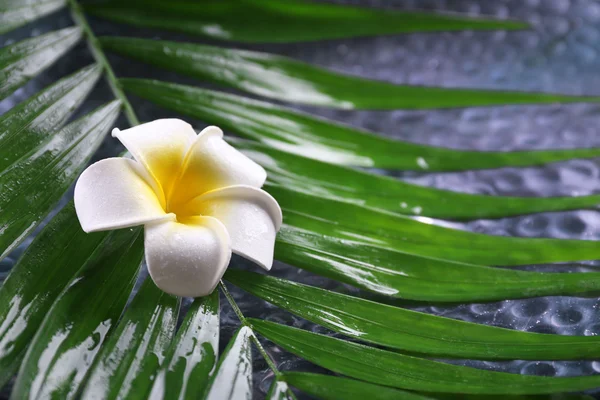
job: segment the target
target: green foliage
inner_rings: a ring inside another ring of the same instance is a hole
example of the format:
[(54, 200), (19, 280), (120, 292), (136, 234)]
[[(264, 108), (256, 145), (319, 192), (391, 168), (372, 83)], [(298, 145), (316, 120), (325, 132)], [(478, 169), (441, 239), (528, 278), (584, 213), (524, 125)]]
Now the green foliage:
[(19, 148), (14, 157), (20, 157), (17, 161), (3, 171), (0, 177), (0, 208), (3, 212), (0, 216), (0, 223), (3, 227), (0, 237), (0, 258), (4, 257), (22, 241), (43, 219), (52, 209), (66, 190), (75, 180), (100, 144), (107, 129), (112, 126), (119, 112), (119, 101), (114, 101), (109, 104), (57, 131), (52, 135), (47, 132), (38, 132), (47, 134), (47, 139), (36, 148), (28, 152), (22, 152), (23, 147)]
[[(269, 174), (266, 189), (278, 200), (284, 212), (284, 224), (278, 236), (275, 255), (278, 260), (376, 294), (373, 301), (240, 270), (229, 270), (225, 279), (274, 305), (354, 340), (335, 338), (260, 320), (246, 319), (224, 284), (219, 286), (242, 323), (219, 358), (219, 292), (193, 301), (179, 329), (175, 330), (181, 299), (162, 293), (148, 278), (127, 307), (127, 303), (137, 279), (143, 252), (143, 237), (140, 228), (88, 234), (81, 231), (72, 202), (66, 205), (35, 238), (0, 288), (0, 386), (17, 373), (12, 398), (248, 399), (252, 397), (252, 346), (257, 349), (274, 373), (267, 399), (296, 399), (290, 386), (322, 399), (487, 399), (492, 395), (508, 399), (588, 398), (580, 395), (545, 396), (600, 387), (600, 375), (553, 378), (500, 373), (453, 365), (419, 357), (498, 359), (598, 359), (598, 338), (527, 333), (458, 321), (388, 305), (398, 299), (444, 302), (495, 300), (550, 295), (594, 296), (600, 291), (600, 273), (538, 273), (492, 267), (595, 259), (600, 257), (600, 247), (591, 241), (501, 237), (455, 230), (414, 219), (408, 215), (464, 220), (505, 217), (530, 213), (597, 207), (600, 196), (549, 198), (497, 197), (465, 194), (422, 187), (350, 167), (370, 167), (438, 171), (527, 166), (600, 155), (599, 149), (522, 152), (481, 152), (452, 150), (392, 140), (278, 105), (221, 92), (165, 82), (116, 77), (105, 54), (105, 49), (177, 72), (271, 99), (339, 108), (375, 109), (483, 106), (508, 104), (598, 101), (594, 98), (549, 94), (395, 85), (344, 75), (277, 55), (221, 47), (143, 39), (106, 37), (98, 40), (76, 0), (0, 0), (0, 33), (7, 32), (68, 5), (76, 25), (0, 48), (0, 99), (5, 98), (63, 56), (84, 36), (97, 63), (62, 79), (0, 116), (0, 259), (10, 253), (49, 214), (86, 165), (122, 109), (132, 125), (139, 122), (124, 90), (169, 109), (221, 126), (244, 139), (229, 137), (228, 141), (265, 167)], [(424, 31), (525, 29), (525, 23), (429, 13), (384, 11), (295, 0), (125, 1), (109, 0), (86, 8), (95, 15), (130, 24), (245, 42), (292, 42)], [(280, 371), (256, 338), (257, 333), (296, 355), (346, 377)], [(117, 99), (64, 126), (104, 73)]]
[(286, 350), (332, 371), (358, 379), (387, 386), (427, 392), (443, 392), (447, 393), (495, 395), (501, 393), (508, 395), (533, 394), (549, 394), (597, 388), (600, 384), (600, 376), (596, 375), (578, 377), (554, 378), (503, 373), (453, 365), (379, 349), (266, 321), (250, 319), (253, 329)]
[(25, 24), (58, 10), (66, 5), (67, 0), (2, 0), (0, 3), (0, 34), (8, 32)]
[(158, 289), (151, 279), (146, 279), (144, 283), (123, 316), (114, 332), (101, 348), (95, 365), (91, 369), (82, 393), (82, 398), (120, 399), (146, 399), (153, 383), (156, 372), (164, 359), (166, 351), (170, 344), (175, 330), (180, 304), (180, 299), (165, 293)]
[(20, 368), (13, 392), (14, 398), (55, 398), (68, 399), (75, 398), (78, 389), (102, 345), (115, 325), (124, 308), (136, 280), (143, 254), (143, 236), (140, 229), (116, 231), (110, 235), (94, 253), (54, 302), (30, 344)]
[(310, 321), (317, 323), (339, 333), (363, 341), (399, 350), (442, 357), (484, 359), (526, 359), (539, 360), (599, 358), (600, 350), (594, 350), (600, 342), (600, 338), (592, 336), (575, 337), (522, 332), (460, 321), (408, 310), (267, 276), (230, 269), (226, 274), (225, 279), (254, 295)]
[(86, 234), (81, 230), (72, 202), (58, 213), (35, 239), (0, 288), (0, 304), (4, 305), (0, 310), (0, 380), (0, 385), (4, 385), (15, 372), (28, 346), (48, 311), (58, 296), (67, 286), (76, 274), (89, 260), (104, 243), (111, 234), (105, 233)]
[(116, 21), (139, 26), (171, 30), (211, 37), (218, 39), (251, 42), (290, 42), (379, 35), (411, 32), (504, 29), (509, 30), (526, 28), (527, 24), (521, 22), (471, 18), (454, 15), (429, 14), (416, 12), (392, 12), (384, 10), (378, 11), (365, 8), (344, 7), (297, 0), (271, 0), (267, 2), (260, 0), (210, 0), (200, 4), (191, 1), (177, 0), (166, 3), (160, 0), (130, 0), (126, 2), (113, 0), (105, 3), (90, 6), (86, 9), (92, 14)]
[(25, 40), (3, 48), (0, 51), (0, 76), (2, 80), (0, 83), (0, 100), (5, 98), (9, 95), (17, 88), (26, 83), (29, 79), (42, 71), (63, 55), (81, 39), (82, 34), (80, 28), (76, 27), (70, 27), (59, 31), (51, 32), (47, 34)]
[(208, 400), (216, 400), (225, 399), (229, 400), (246, 399), (252, 399), (252, 357), (251, 342), (252, 330), (246, 326), (242, 326), (236, 332), (223, 353), (211, 378), (206, 392), (202, 398)]
[[(600, 149), (587, 149), (504, 152), (483, 152), (459, 150), (429, 146), (395, 140), (270, 103), (221, 92), (154, 80), (132, 79), (121, 79), (124, 88), (134, 94), (168, 109), (220, 126), (228, 131), (259, 142), (278, 150), (334, 164), (353, 166), (428, 171), (443, 171), (494, 168), (498, 167), (538, 165), (573, 158), (594, 157), (600, 155)], [(115, 38), (106, 38), (101, 42), (114, 45)]]
[(191, 306), (157, 374), (151, 393), (150, 398), (157, 399), (175, 399), (186, 400), (196, 399), (204, 393), (207, 387), (210, 374), (214, 370), (218, 357), (219, 329), (219, 302), (218, 291), (214, 291), (212, 295), (194, 301)]
[(346, 109), (409, 109), (444, 108), (514, 104), (570, 102), (592, 101), (596, 102), (600, 99), (535, 93), (450, 89), (420, 86), (398, 85), (337, 74), (321, 68), (280, 56), (256, 52), (182, 43), (153, 40), (118, 38), (104, 38), (101, 42), (107, 49), (170, 70), (276, 100)]

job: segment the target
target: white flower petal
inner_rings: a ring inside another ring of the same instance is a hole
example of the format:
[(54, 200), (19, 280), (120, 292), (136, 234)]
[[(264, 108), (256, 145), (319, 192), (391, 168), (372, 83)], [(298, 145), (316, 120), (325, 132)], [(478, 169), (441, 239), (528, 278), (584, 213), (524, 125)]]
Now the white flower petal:
[(265, 191), (249, 186), (238, 185), (215, 190), (198, 197), (187, 204), (185, 211), (191, 214), (198, 214), (215, 217), (225, 225), (231, 238), (231, 244), (233, 252), (251, 260), (257, 263), (266, 270), (270, 270), (273, 260), (275, 237), (281, 226), (282, 220), (282, 212), (276, 200)]
[(114, 129), (111, 135), (119, 139), (136, 160), (142, 164), (156, 181), (160, 187), (160, 192), (167, 194), (175, 178), (177, 177), (185, 156), (197, 136), (191, 125), (179, 119), (160, 119), (124, 130)]
[(202, 131), (190, 148), (185, 160), (180, 178), (170, 199), (171, 205), (175, 207), (182, 204), (195, 197), (212, 190), (233, 185), (247, 185), (259, 188), (263, 185), (266, 179), (266, 173), (263, 168), (223, 140), (223, 133), (218, 127), (210, 126)]
[(122, 158), (110, 158), (99, 161), (87, 168), (80, 176), (75, 187), (74, 199), (77, 215), (83, 230), (87, 232), (101, 231), (140, 225), (150, 222), (165, 219), (173, 219), (174, 215), (165, 213), (149, 183), (144, 179), (145, 171), (142, 166), (133, 160)]
[(149, 272), (154, 282), (161, 290), (174, 295), (188, 297), (198, 297), (210, 294), (216, 286), (227, 268), (231, 255), (230, 241), (228, 233), (224, 225), (214, 218), (208, 217), (195, 217), (182, 223), (169, 221), (149, 224), (145, 228), (145, 254)]

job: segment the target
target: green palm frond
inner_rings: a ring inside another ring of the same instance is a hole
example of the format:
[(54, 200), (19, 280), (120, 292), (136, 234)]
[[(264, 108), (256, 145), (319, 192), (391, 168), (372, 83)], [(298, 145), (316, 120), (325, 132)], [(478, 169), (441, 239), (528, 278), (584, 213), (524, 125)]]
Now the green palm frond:
[(218, 358), (219, 330), (220, 325), (219, 314), (219, 293), (216, 291), (204, 298), (194, 300), (185, 317), (176, 337), (171, 345), (168, 353), (156, 375), (150, 394), (150, 398), (169, 398), (186, 399), (197, 398), (199, 394), (204, 392), (208, 386), (209, 378)]
[(226, 40), (234, 40), (248, 42), (290, 42), (414, 32), (452, 31), (468, 29), (479, 30), (505, 29), (510, 30), (527, 28), (527, 24), (516, 21), (505, 21), (469, 18), (458, 15), (441, 15), (413, 12), (400, 12), (380, 11), (364, 8), (342, 7), (299, 0), (275, 0), (266, 2), (259, 0), (209, 0), (200, 5), (189, 1), (177, 1), (166, 3), (159, 0), (146, 1), (140, 0), (124, 2), (114, 0), (85, 8), (92, 14), (137, 26), (157, 28), (182, 32)]
[(420, 86), (396, 85), (339, 74), (304, 63), (280, 56), (242, 50), (224, 49), (201, 45), (129, 38), (101, 38), (100, 43), (108, 50), (192, 77), (206, 80), (268, 98), (290, 102), (346, 109), (407, 109), (444, 108), (538, 103), (543, 104), (581, 102), (599, 102), (600, 98), (557, 95), (536, 93), (453, 89)]
[(498, 395), (549, 394), (597, 388), (600, 384), (600, 376), (596, 375), (576, 377), (564, 377), (554, 378), (504, 373), (453, 365), (416, 357), (368, 346), (267, 321), (254, 319), (249, 322), (253, 329), (286, 350), (327, 369), (347, 376), (381, 385), (418, 391), (469, 394)]
[[(119, 37), (96, 38), (85, 12), (118, 22), (242, 42), (289, 42), (434, 31), (524, 29), (526, 23), (419, 12), (396, 12), (294, 0), (158, 1), (109, 1), (82, 7), (74, 0), (0, 0), (0, 34), (68, 6), (75, 25), (0, 48), (0, 100), (8, 97), (59, 59), (69, 58), (69, 50), (85, 37), (96, 63), (50, 85), (0, 116), (0, 260), (8, 255), (52, 213), (123, 111), (132, 126), (140, 122), (126, 94), (130, 93), (178, 113), (219, 125), (238, 136), (226, 140), (268, 170), (267, 190), (276, 198), (284, 211), (284, 223), (276, 243), (275, 259), (362, 290), (358, 297), (232, 268), (224, 280), (297, 316), (331, 330), (335, 338), (268, 321), (246, 317), (223, 281), (212, 295), (194, 300), (177, 328), (182, 299), (163, 293), (147, 278), (128, 304), (138, 278), (143, 254), (142, 229), (83, 234), (72, 201), (62, 208), (35, 237), (0, 288), (0, 387), (16, 376), (11, 398), (251, 399), (253, 346), (273, 372), (268, 399), (296, 399), (291, 387), (322, 399), (481, 399), (494, 394), (508, 399), (555, 398), (550, 395), (600, 388), (600, 376), (542, 377), (494, 372), (437, 361), (429, 358), (505, 360), (580, 360), (600, 357), (597, 336), (565, 336), (524, 332), (460, 321), (398, 307), (399, 300), (447, 303), (501, 300), (552, 295), (593, 296), (600, 292), (600, 273), (555, 273), (526, 271), (501, 267), (599, 259), (600, 247), (593, 241), (495, 236), (441, 227), (422, 217), (461, 220), (507, 217), (539, 212), (597, 208), (600, 195), (546, 198), (500, 197), (459, 193), (411, 184), (355, 167), (442, 171), (531, 166), (600, 155), (600, 149), (547, 150), (530, 152), (481, 152), (447, 149), (394, 140), (262, 100), (186, 85), (115, 75), (105, 50), (189, 76), (271, 100), (346, 109), (417, 109), (501, 105), (597, 102), (599, 98), (551, 94), (399, 85), (353, 77), (273, 54), (190, 43)], [(310, 362), (344, 376), (280, 371), (257, 335)], [(219, 290), (242, 322), (223, 353), (219, 355)], [(104, 75), (116, 99), (73, 121), (69, 120)], [(585, 399), (586, 395), (559, 395), (566, 399)]]
[(66, 4), (68, 0), (3, 0), (0, 6), (0, 34), (8, 32), (25, 24), (63, 8)]
[(145, 399), (149, 388), (159, 367), (169, 348), (174, 335), (180, 306), (181, 299), (167, 294), (158, 289), (151, 280), (147, 278), (123, 315), (117, 327), (100, 350), (93, 366), (88, 373), (88, 377), (82, 391), (83, 398), (113, 398), (118, 397), (130, 399)]
[(274, 149), (334, 164), (353, 166), (424, 171), (458, 171), (462, 170), (540, 165), (575, 158), (598, 157), (600, 149), (590, 148), (566, 150), (551, 150), (508, 152), (485, 152), (458, 150), (423, 145), (395, 140), (270, 103), (222, 92), (158, 81), (126, 78), (119, 80), (127, 91), (168, 109), (221, 126), (233, 133), (262, 143)]

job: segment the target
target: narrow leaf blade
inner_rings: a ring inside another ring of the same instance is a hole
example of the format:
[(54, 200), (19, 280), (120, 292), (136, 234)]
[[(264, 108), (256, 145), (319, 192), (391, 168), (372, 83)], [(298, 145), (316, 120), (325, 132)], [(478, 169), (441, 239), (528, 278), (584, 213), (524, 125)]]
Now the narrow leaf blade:
[(66, 5), (66, 0), (4, 0), (0, 5), (0, 34), (8, 32), (18, 27), (42, 17), (58, 10)]
[[(575, 158), (595, 157), (600, 155), (600, 148), (504, 152), (483, 152), (448, 149), (395, 140), (273, 104), (222, 92), (154, 80), (134, 79), (122, 79), (126, 89), (138, 96), (164, 107), (218, 126), (228, 131), (260, 142), (275, 149), (333, 164), (366, 167), (427, 171), (447, 171), (540, 165)], [(110, 38), (103, 41), (108, 41), (109, 47), (121, 48), (120, 39)], [(162, 62), (164, 56), (156, 59)]]
[(120, 101), (114, 101), (70, 124), (54, 134), (48, 136), (47, 140), (39, 145), (35, 151), (24, 156), (0, 174), (0, 258), (4, 257), (22, 241), (43, 219), (47, 215), (83, 169), (87, 162), (101, 143), (106, 132), (111, 128), (119, 113)]
[(0, 288), (0, 386), (4, 385), (10, 378), (18, 367), (30, 342), (54, 301), (75, 275), (88, 260), (108, 234), (103, 232), (88, 234), (82, 232), (72, 201), (60, 211), (36, 237)]
[(93, 65), (81, 70), (72, 75), (62, 79), (33, 97), (14, 107), (8, 112), (0, 117), (0, 149), (2, 149), (2, 157), (0, 157), (0, 173), (6, 169), (26, 154), (33, 151), (42, 143), (47, 140), (49, 135), (57, 128), (62, 126), (83, 101), (89, 93), (100, 76), (101, 70), (99, 66)]
[(80, 28), (76, 27), (70, 27), (61, 30), (52, 32), (16, 43), (0, 49), (0, 100), (5, 98), (18, 88), (52, 64), (76, 44), (82, 38), (82, 32)]
[(305, 319), (321, 325), (334, 331), (360, 340), (400, 350), (443, 357), (478, 359), (582, 360), (600, 358), (599, 338), (591, 336), (565, 336), (523, 332), (461, 321), (395, 307), (263, 275), (230, 269), (225, 276), (228, 281), (256, 296)]
[(600, 204), (600, 195), (569, 197), (525, 197), (493, 196), (463, 193), (427, 187), (409, 183), (390, 177), (323, 162), (281, 151), (259, 143), (229, 137), (230, 143), (267, 169), (269, 182), (310, 194), (379, 209), (399, 214), (425, 216), (435, 218), (459, 220), (469, 220), (483, 218), (497, 218), (543, 212), (572, 210), (585, 208), (594, 209)]
[[(90, 13), (115, 21), (140, 26), (165, 29), (225, 40), (232, 40), (244, 42), (274, 42), (285, 43), (314, 40), (335, 39), (363, 36), (386, 35), (413, 32), (452, 31), (460, 30), (523, 29), (528, 25), (521, 22), (466, 17), (456, 14), (438, 14), (415, 12), (403, 12), (361, 7), (338, 6), (330, 4), (295, 0), (271, 0), (267, 2), (259, 0), (222, 0), (199, 3), (187, 1), (175, 1), (168, 4), (155, 0), (150, 3), (138, 0), (125, 3), (114, 0), (87, 8)], [(248, 16), (252, 16), (252, 23), (248, 23)]]
[(180, 302), (180, 298), (168, 294), (157, 288), (151, 279), (147, 278), (128, 308), (116, 329), (107, 340), (106, 344), (102, 346), (82, 392), (82, 398), (113, 399), (147, 399), (153, 380), (171, 342), (176, 326)]
[(256, 331), (284, 349), (331, 371), (376, 384), (404, 389), (428, 392), (440, 392), (491, 395), (518, 395), (529, 394), (534, 395), (578, 391), (595, 388), (600, 385), (600, 375), (569, 377), (548, 377), (503, 373), (447, 364), (378, 349), (265, 321), (252, 319), (251, 324)]
[(583, 102), (599, 102), (600, 98), (541, 93), (536, 93), (399, 85), (340, 74), (283, 56), (244, 50), (226, 49), (197, 44), (126, 38), (103, 38), (104, 46), (120, 54), (196, 78), (206, 80), (268, 98), (289, 102), (344, 109), (411, 109), (446, 108), (519, 104), (545, 104)]
[(458, 399), (471, 400), (505, 399), (516, 400), (592, 400), (592, 396), (580, 395), (570, 395), (530, 396), (525, 395), (509, 396), (450, 394), (431, 394), (425, 395), (414, 393), (337, 376), (297, 372), (289, 372), (284, 374), (284, 379), (290, 384), (306, 393), (322, 400), (363, 400), (367, 398), (375, 400), (450, 400)]
[[(200, 3), (187, 1), (178, 1), (166, 3), (155, 0), (150, 2), (140, 0), (124, 2), (114, 0), (86, 8), (90, 13), (115, 21), (146, 27), (158, 28), (211, 37), (217, 39), (247, 42), (292, 42), (405, 33), (412, 32), (451, 31), (461, 30), (522, 29), (526, 27), (525, 23), (515, 21), (474, 18), (457, 15), (414, 12), (402, 12), (369, 8), (361, 8), (295, 0), (271, 0), (267, 2), (259, 0), (214, 0)], [(252, 17), (252, 23), (248, 23), (248, 16)]]
[(126, 229), (111, 233), (91, 258), (54, 303), (32, 341), (19, 371), (12, 394), (13, 398), (52, 398), (71, 399), (75, 397), (81, 383), (109, 332), (115, 325), (125, 306), (136, 279), (143, 254), (143, 236), (140, 229)]
[[(525, 265), (575, 261), (592, 260), (600, 258), (600, 249), (595, 241), (587, 240), (577, 240), (496, 236), (448, 228), (399, 215), (357, 205), (308, 194), (273, 185), (266, 185), (265, 189), (276, 198), (283, 210), (284, 222), (283, 233), (287, 230), (286, 225), (292, 227), (293, 243), (303, 246), (311, 247), (320, 245), (319, 235), (324, 235), (327, 242), (332, 238), (340, 244), (352, 249), (350, 245), (359, 244), (371, 247), (373, 252), (380, 247), (403, 253), (434, 259), (482, 265)], [(340, 254), (342, 259), (345, 254), (343, 250)]]
[[(284, 224), (278, 236), (275, 251), (276, 259), (306, 270), (368, 291), (387, 296), (420, 301), (441, 302), (464, 302), (493, 301), (540, 296), (561, 295), (596, 296), (600, 288), (600, 273), (544, 273), (520, 271), (461, 263), (431, 258), (431, 247), (407, 244), (397, 246), (421, 255), (416, 255), (333, 236), (323, 222), (313, 221), (318, 223), (307, 230)], [(439, 250), (440, 258), (446, 250), (446, 258), (456, 257), (460, 250), (450, 247)]]
[(210, 374), (214, 369), (218, 357), (219, 325), (219, 302), (218, 291), (214, 291), (211, 295), (201, 298), (195, 299), (187, 313), (185, 318), (154, 382), (149, 398), (153, 400), (171, 399), (186, 400), (196, 399), (204, 393), (208, 384)]
[(236, 332), (226, 348), (217, 365), (216, 371), (211, 378), (209, 386), (204, 399), (209, 400), (222, 400), (226, 399), (231, 400), (252, 399), (252, 361), (251, 342), (252, 330), (246, 326), (242, 326)]
[(285, 381), (291, 385), (310, 395), (322, 400), (363, 400), (367, 398), (375, 400), (435, 400), (435, 398), (392, 388), (341, 377), (318, 374), (295, 372), (286, 372), (284, 376)]

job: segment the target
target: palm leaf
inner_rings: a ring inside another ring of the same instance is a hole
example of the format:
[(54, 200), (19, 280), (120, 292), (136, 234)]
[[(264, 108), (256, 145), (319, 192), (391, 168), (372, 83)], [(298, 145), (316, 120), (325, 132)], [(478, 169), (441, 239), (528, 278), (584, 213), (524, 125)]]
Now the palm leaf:
[(169, 295), (158, 289), (151, 279), (147, 278), (117, 326), (114, 333), (109, 337), (105, 345), (101, 348), (94, 366), (91, 370), (82, 393), (83, 398), (92, 398), (115, 399), (123, 398), (134, 399), (146, 399), (152, 385), (156, 372), (165, 356), (175, 330), (180, 303), (180, 299)]
[[(255, 142), (231, 138), (230, 142), (243, 151), (267, 170), (269, 181), (278, 184), (317, 196), (323, 196), (401, 214), (422, 215), (434, 218), (455, 219), (464, 220), (482, 218), (496, 218), (540, 212), (569, 210), (584, 208), (595, 208), (600, 201), (600, 195), (569, 197), (528, 198), (524, 197), (492, 196), (461, 193), (411, 184), (390, 177), (330, 164), (281, 151)], [(312, 172), (320, 171), (319, 175)]]
[[(326, 375), (295, 372), (289, 372), (284, 375), (287, 382), (291, 385), (317, 398), (325, 400), (361, 400), (365, 398), (370, 398), (376, 400), (449, 400), (453, 399), (478, 400), (500, 398), (500, 396), (481, 395), (457, 395), (419, 394), (346, 378)], [(501, 396), (502, 399), (517, 400), (591, 400), (592, 396), (580, 395), (568, 395), (538, 396), (518, 395), (516, 396)]]
[(0, 288), (0, 303), (7, 306), (0, 308), (0, 318), (3, 322), (0, 329), (0, 385), (4, 385), (15, 372), (30, 342), (54, 301), (75, 275), (89, 260), (105, 242), (110, 234), (106, 233), (85, 234), (81, 229), (75, 213), (74, 207), (71, 203), (58, 213), (35, 239)]
[(219, 303), (218, 292), (216, 291), (211, 295), (194, 301), (188, 311), (184, 320), (158, 373), (150, 395), (151, 399), (196, 399), (205, 392), (211, 372), (214, 370), (218, 355), (219, 327)]
[[(491, 152), (463, 151), (416, 144), (391, 139), (290, 109), (273, 104), (217, 91), (153, 80), (121, 79), (125, 89), (138, 96), (151, 101), (165, 108), (217, 125), (246, 138), (255, 140), (275, 149), (334, 164), (365, 167), (431, 171), (443, 171), (538, 165), (575, 158), (597, 157), (600, 153), (598, 149), (581, 149), (505, 152)], [(104, 38), (103, 43), (112, 44), (115, 38)]]
[(308, 320), (319, 324), (339, 333), (362, 341), (400, 350), (443, 357), (482, 359), (524, 359), (541, 360), (598, 358), (600, 351), (594, 352), (600, 339), (592, 336), (575, 337), (521, 332), (455, 320), (412, 311), (275, 278), (237, 270), (229, 270), (226, 275), (226, 279), (237, 286), (277, 306)]
[(533, 93), (489, 91), (396, 85), (338, 74), (281, 56), (242, 50), (224, 49), (200, 45), (152, 40), (121, 38), (104, 38), (101, 42), (106, 48), (127, 56), (180, 73), (277, 100), (346, 109), (415, 109), (538, 103), (543, 104), (563, 102), (567, 103), (588, 101), (597, 102), (599, 98), (591, 98)]
[(0, 76), (3, 80), (0, 84), (0, 100), (5, 98), (18, 88), (27, 82), (31, 77), (36, 75), (49, 66), (77, 43), (81, 38), (81, 29), (77, 27), (70, 27), (64, 29), (19, 42), (9, 46), (5, 47), (0, 50)]
[[(600, 288), (600, 275), (596, 273), (575, 274), (561, 273), (541, 273), (509, 270), (434, 258), (432, 256), (442, 256), (442, 251), (434, 252), (434, 246), (415, 246), (401, 245), (402, 250), (393, 250), (347, 238), (332, 235), (324, 230), (327, 224), (321, 223), (311, 230), (296, 228), (287, 224), (283, 226), (276, 243), (275, 258), (279, 260), (303, 269), (377, 294), (419, 301), (440, 302), (451, 302), (488, 301), (552, 295), (568, 295), (595, 296)], [(467, 248), (452, 248), (455, 254), (448, 254), (448, 258), (461, 252), (471, 255)], [(510, 249), (499, 245), (498, 254), (502, 252), (501, 248)], [(542, 245), (536, 248), (549, 248)], [(486, 254), (482, 248), (481, 254)]]
[(41, 144), (50, 139), (50, 135), (57, 128), (62, 126), (87, 96), (100, 76), (100, 68), (96, 66), (90, 66), (79, 71), (74, 74), (59, 81), (28, 100), (18, 105), (0, 117), (0, 144), (3, 156), (0, 160), (0, 172), (4, 172), (13, 163), (34, 150)]
[[(120, 105), (118, 101), (113, 102), (74, 122), (57, 132), (32, 152), (24, 156), (0, 174), (0, 208), (2, 212), (0, 219), (2, 230), (0, 234), (0, 258), (4, 257), (22, 241), (43, 219), (49, 213), (60, 198), (77, 177), (100, 144), (105, 134), (113, 124), (119, 112)], [(35, 176), (31, 171), (36, 171)]]
[[(423, 399), (489, 398), (490, 393), (515, 400), (600, 386), (599, 376), (550, 378), (499, 373), (441, 363), (398, 352), (457, 358), (520, 359), (580, 359), (597, 357), (595, 337), (532, 334), (463, 322), (390, 306), (393, 297), (430, 301), (480, 301), (548, 295), (595, 295), (600, 285), (599, 273), (575, 274), (529, 272), (487, 267), (595, 259), (600, 253), (594, 242), (491, 236), (441, 227), (403, 214), (452, 219), (495, 218), (528, 213), (597, 207), (598, 196), (535, 199), (470, 195), (410, 185), (388, 177), (347, 168), (353, 166), (440, 171), (533, 165), (598, 155), (598, 149), (583, 149), (511, 153), (458, 151), (394, 141), (279, 106), (234, 95), (158, 81), (117, 78), (102, 47), (172, 70), (272, 99), (345, 108), (453, 107), (507, 104), (597, 101), (596, 97), (407, 86), (355, 78), (271, 54), (201, 45), (127, 38), (97, 38), (76, 0), (67, 0), (76, 26), (18, 42), (0, 50), (0, 99), (7, 96), (64, 55), (84, 35), (97, 63), (57, 82), (0, 117), (0, 250), (5, 257), (47, 216), (93, 154), (121, 107), (132, 126), (139, 121), (123, 89), (177, 112), (220, 125), (250, 140), (228, 139), (269, 171), (268, 189), (283, 206), (285, 222), (277, 241), (276, 258), (295, 266), (378, 294), (374, 302), (288, 281), (234, 270), (226, 275), (231, 282), (285, 310), (357, 340), (394, 350), (385, 350), (246, 317), (224, 285), (220, 287), (242, 324), (219, 359), (218, 355), (219, 317), (218, 292), (193, 302), (178, 332), (174, 328), (180, 300), (161, 293), (148, 279), (127, 309), (126, 304), (136, 282), (144, 246), (140, 229), (86, 235), (81, 231), (71, 202), (55, 216), (33, 241), (0, 289), (0, 382), (5, 384), (19, 368), (12, 397), (178, 398), (252, 398), (252, 342), (274, 373), (269, 399), (295, 399), (289, 384), (322, 399), (350, 399), (359, 397)], [(110, 1), (88, 7), (91, 12), (113, 20), (239, 41), (303, 41), (420, 31), (524, 28), (523, 23), (416, 12), (392, 12), (296, 1), (232, 0), (202, 3), (179, 0), (175, 2)], [(64, 1), (6, 0), (0, 6), (0, 34), (66, 6)], [(281, 372), (255, 336), (255, 331), (287, 350), (345, 377)], [(102, 71), (117, 99), (62, 128), (90, 92)], [(253, 23), (239, 23), (253, 15)]]
[(0, 4), (0, 34), (8, 32), (27, 23), (32, 21), (58, 10), (66, 5), (67, 0), (3, 0)]
[(415, 219), (358, 205), (311, 195), (273, 185), (267, 185), (267, 190), (276, 197), (284, 211), (284, 225), (278, 239), (280, 241), (296, 243), (305, 247), (326, 250), (331, 242), (351, 244), (340, 254), (342, 257), (367, 251), (369, 247), (390, 249), (399, 252), (442, 260), (485, 265), (497, 265), (510, 266), (588, 260), (598, 259), (600, 251), (595, 241), (540, 238), (524, 238), (490, 235), (448, 228), (434, 224), (429, 220), (420, 221)]
[[(87, 262), (56, 300), (46, 316), (29, 346), (20, 368), (12, 395), (18, 398), (43, 397), (59, 397), (65, 399), (75, 398), (77, 391), (102, 344), (122, 313), (135, 282), (143, 254), (143, 240), (140, 229), (114, 232), (109, 237)], [(43, 356), (45, 363), (38, 362)]]
[[(111, 1), (85, 8), (92, 14), (116, 21), (140, 26), (165, 29), (200, 35), (220, 39), (250, 42), (289, 42), (401, 33), (420, 31), (448, 31), (470, 29), (476, 30), (505, 29), (524, 29), (527, 25), (522, 22), (467, 18), (456, 15), (439, 15), (414, 12), (400, 12), (378, 11), (365, 8), (340, 7), (296, 0), (277, 0), (266, 2), (258, 0), (214, 0), (201, 3), (182, 0), (166, 3), (156, 0), (149, 1), (131, 0), (125, 3), (118, 1)], [(254, 20), (248, 24), (249, 15)]]
[(231, 400), (240, 399), (252, 399), (252, 366), (251, 341), (252, 332), (250, 328), (243, 326), (238, 329), (229, 343), (220, 359), (215, 372), (212, 376), (205, 394), (202, 398), (208, 400), (227, 399)]
[(505, 395), (538, 394), (547, 394), (592, 389), (600, 386), (600, 376), (590, 376), (554, 378), (503, 373), (447, 364), (370, 347), (266, 321), (251, 319), (253, 329), (283, 348), (327, 369), (358, 379), (387, 386), (418, 391), (494, 395), (500, 393)]

